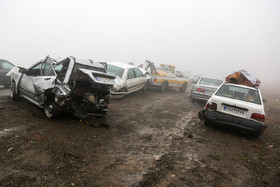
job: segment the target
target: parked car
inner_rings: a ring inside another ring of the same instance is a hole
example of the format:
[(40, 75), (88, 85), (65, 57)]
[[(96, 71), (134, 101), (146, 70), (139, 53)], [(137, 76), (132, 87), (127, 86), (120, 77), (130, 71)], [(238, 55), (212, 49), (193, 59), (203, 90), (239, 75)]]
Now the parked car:
[(217, 89), (223, 82), (223, 81), (219, 79), (202, 76), (194, 80), (193, 83), (194, 83), (191, 90), (191, 96), (192, 100), (203, 100), (207, 101)]
[(53, 118), (59, 115), (61, 111), (73, 112), (78, 118), (85, 118), (90, 115), (103, 116), (108, 109), (108, 104), (110, 97), (110, 90), (114, 84), (115, 76), (106, 73), (106, 68), (101, 64), (88, 59), (87, 60), (79, 59), (72, 57), (68, 57), (62, 60), (56, 60), (47, 56), (45, 59), (40, 61), (28, 69), (19, 67), (15, 67), (7, 74), (10, 76), (12, 84), (11, 93), (11, 97), (14, 101), (20, 96), (41, 107), (44, 108), (45, 113), (48, 118)]
[(232, 84), (226, 82), (215, 92), (207, 102), (204, 109), (199, 112), (199, 118), (204, 121), (205, 125), (214, 124), (245, 130), (253, 133), (258, 136), (262, 133), (267, 126), (264, 122), (265, 120), (265, 114), (263, 102), (260, 90), (257, 88), (245, 86), (244, 85)]
[(4, 85), (6, 87), (10, 87), (11, 83), (10, 78), (7, 76), (6, 75), (14, 66), (13, 64), (5, 60), (1, 59), (0, 60), (0, 85)]
[(117, 77), (116, 79), (116, 83), (113, 87), (111, 94), (112, 94), (113, 98), (120, 98), (128, 94), (139, 90), (146, 91), (150, 83), (150, 76), (144, 69), (131, 65), (120, 62), (110, 62), (112, 63), (107, 63), (107, 72)]

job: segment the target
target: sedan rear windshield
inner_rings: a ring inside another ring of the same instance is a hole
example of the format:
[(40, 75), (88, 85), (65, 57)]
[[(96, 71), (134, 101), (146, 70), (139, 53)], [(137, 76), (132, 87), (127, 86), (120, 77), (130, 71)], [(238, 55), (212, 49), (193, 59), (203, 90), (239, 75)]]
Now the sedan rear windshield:
[(116, 66), (107, 64), (107, 71), (110, 75), (111, 74), (115, 76), (119, 76), (118, 77), (122, 78), (124, 71), (124, 69)]
[(240, 100), (248, 102), (257, 104), (261, 104), (260, 97), (258, 91), (253, 89), (241, 87), (230, 85), (223, 85), (216, 93), (217, 96), (221, 96), (234, 99)]
[(201, 78), (200, 82), (198, 83), (201, 84), (208, 85), (219, 86), (224, 82), (222, 81), (217, 79), (207, 78)]

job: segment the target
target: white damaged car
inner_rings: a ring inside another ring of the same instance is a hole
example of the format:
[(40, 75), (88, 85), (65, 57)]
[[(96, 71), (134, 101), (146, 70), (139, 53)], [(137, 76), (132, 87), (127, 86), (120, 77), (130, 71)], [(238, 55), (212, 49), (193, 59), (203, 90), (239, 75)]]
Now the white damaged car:
[(111, 63), (107, 63), (107, 69), (108, 73), (113, 75), (117, 77), (111, 93), (114, 99), (115, 98), (120, 98), (128, 94), (139, 90), (146, 91), (150, 84), (151, 77), (148, 72), (141, 68), (128, 64), (127, 64), (120, 62), (109, 62)]
[(110, 90), (115, 82), (115, 77), (107, 73), (104, 65), (93, 61), (89, 59), (77, 59), (73, 57), (68, 57), (64, 59), (58, 60), (53, 59), (48, 56), (44, 59), (27, 69), (16, 66), (8, 72), (7, 76), (10, 76), (12, 85), (11, 90), (11, 98), (15, 101), (18, 97), (22, 97), (44, 109), (45, 113), (48, 118), (53, 118), (58, 116), (62, 111), (73, 112), (78, 118), (85, 118), (90, 115), (101, 116), (105, 115), (108, 109), (108, 105), (110, 97)]

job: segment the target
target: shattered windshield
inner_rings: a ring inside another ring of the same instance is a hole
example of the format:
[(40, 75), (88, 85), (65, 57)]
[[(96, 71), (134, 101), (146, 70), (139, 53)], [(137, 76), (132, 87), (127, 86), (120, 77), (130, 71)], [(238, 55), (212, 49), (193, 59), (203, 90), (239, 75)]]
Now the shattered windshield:
[(200, 82), (198, 83), (206, 85), (219, 86), (224, 82), (222, 81), (217, 79), (207, 78), (201, 78)]
[(257, 104), (261, 104), (260, 97), (258, 91), (253, 89), (246, 88), (229, 85), (224, 85), (217, 91), (216, 95), (225, 97), (235, 99), (240, 100)]
[(124, 71), (124, 69), (119, 67), (107, 64), (107, 70), (109, 74), (120, 77), (120, 79), (123, 75)]

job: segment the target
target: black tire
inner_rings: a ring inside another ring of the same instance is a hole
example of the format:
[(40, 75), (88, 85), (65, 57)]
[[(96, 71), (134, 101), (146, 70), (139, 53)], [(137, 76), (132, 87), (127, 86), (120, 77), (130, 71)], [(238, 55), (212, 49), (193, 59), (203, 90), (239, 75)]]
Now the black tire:
[(10, 96), (11, 99), (15, 101), (16, 100), (20, 97), (19, 96), (16, 92), (17, 87), (16, 89), (16, 84), (13, 80), (11, 87)]
[(179, 91), (181, 92), (185, 92), (187, 88), (187, 83), (185, 83), (180, 87)]
[(55, 103), (51, 98), (50, 100), (45, 103), (44, 109), (46, 117), (47, 117), (51, 119), (55, 118), (59, 116), (61, 112), (61, 110)]
[(209, 121), (205, 119), (204, 121), (204, 125), (209, 126), (213, 125), (209, 122)]
[(163, 92), (165, 92), (166, 91), (168, 86), (167, 82), (163, 82), (160, 87), (160, 91)]
[(142, 89), (143, 92), (146, 92), (148, 89), (149, 85), (149, 81), (147, 81)]

